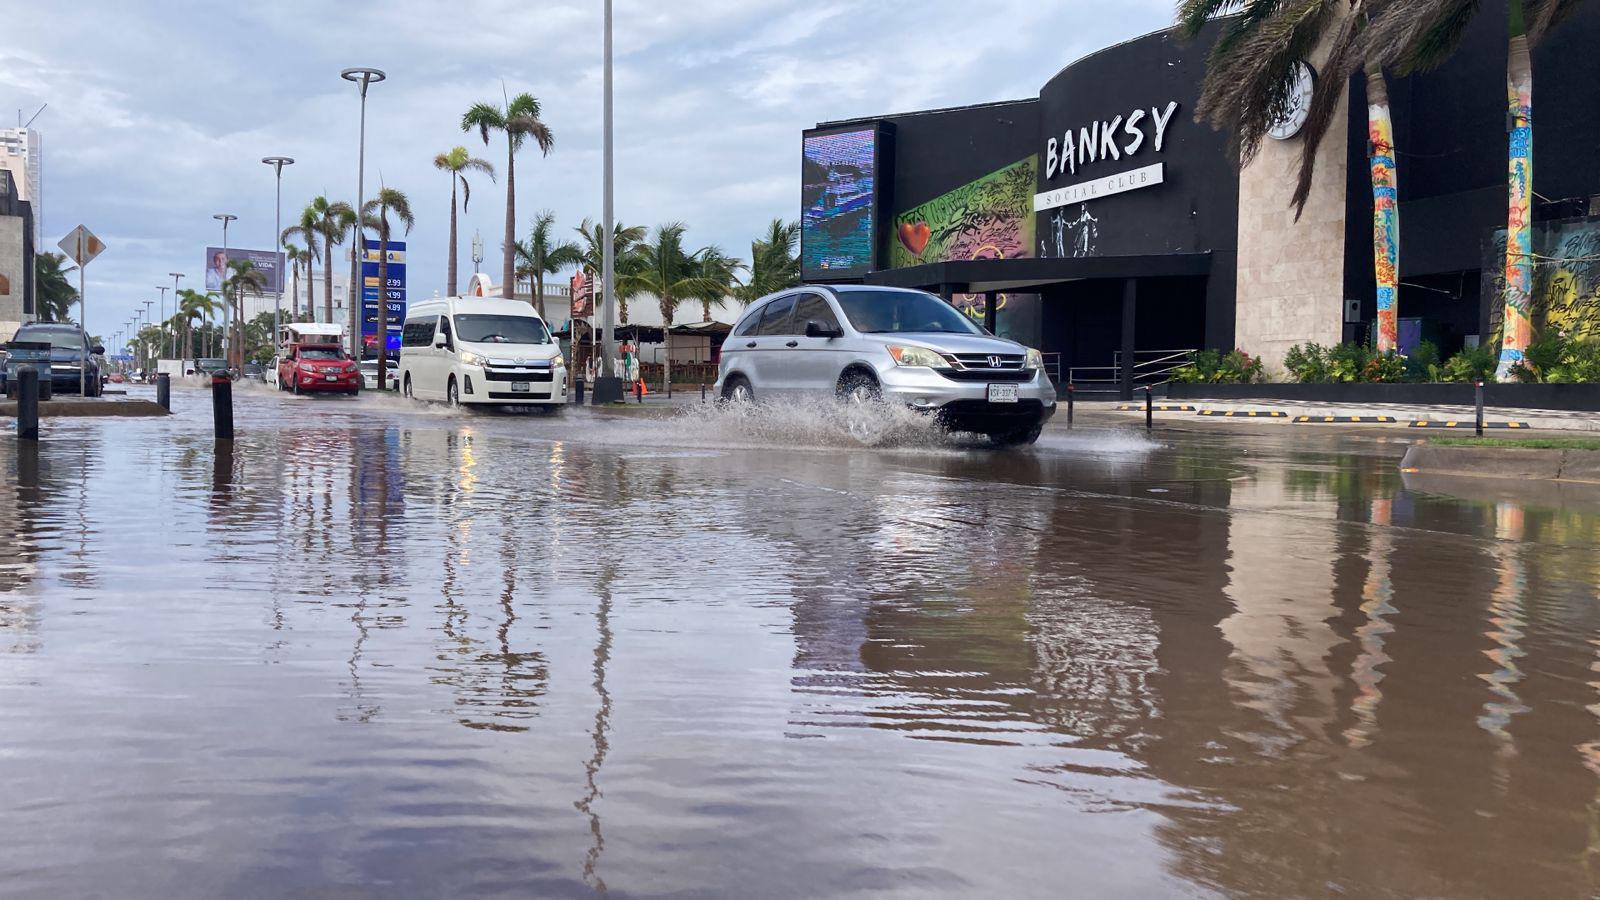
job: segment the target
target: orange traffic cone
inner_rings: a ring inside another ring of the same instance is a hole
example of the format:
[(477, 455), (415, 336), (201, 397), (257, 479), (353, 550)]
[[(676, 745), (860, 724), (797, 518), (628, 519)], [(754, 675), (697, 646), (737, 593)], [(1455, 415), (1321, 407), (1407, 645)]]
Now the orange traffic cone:
[(638, 383), (640, 394), (646, 396), (650, 394), (647, 384), (641, 376)]

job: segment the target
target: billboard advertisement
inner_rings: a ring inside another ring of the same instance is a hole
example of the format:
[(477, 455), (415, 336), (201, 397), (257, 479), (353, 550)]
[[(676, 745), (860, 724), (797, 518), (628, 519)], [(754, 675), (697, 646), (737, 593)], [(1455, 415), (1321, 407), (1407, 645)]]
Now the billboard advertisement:
[(586, 318), (593, 314), (593, 280), (584, 270), (580, 269), (570, 279), (570, 318), (575, 319)]
[(385, 244), (387, 255), (387, 284), (380, 285), (380, 242), (368, 239), (364, 243), (364, 251), (361, 265), (362, 281), (362, 334), (364, 353), (376, 353), (379, 346), (378, 335), (384, 334), (383, 347), (391, 358), (399, 354), (401, 331), (406, 313), (406, 284), (405, 243), (401, 241), (390, 241)]
[(878, 135), (875, 126), (828, 134), (807, 134), (803, 140), (801, 263), (803, 277), (835, 277), (861, 274), (872, 269), (877, 199), (878, 162), (877, 157)]
[(228, 277), (227, 264), (239, 260), (249, 260), (265, 277), (264, 293), (276, 293), (282, 289), (283, 284), (282, 275), (284, 268), (281, 255), (276, 252), (233, 248), (207, 247), (206, 252), (204, 286), (205, 291), (220, 291), (224, 280)]

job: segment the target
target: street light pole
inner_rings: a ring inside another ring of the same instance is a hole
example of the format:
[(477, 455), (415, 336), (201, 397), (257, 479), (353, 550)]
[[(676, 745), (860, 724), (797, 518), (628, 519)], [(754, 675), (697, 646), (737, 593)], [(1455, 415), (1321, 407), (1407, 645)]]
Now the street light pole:
[[(178, 283), (181, 278), (185, 277), (182, 273), (170, 272), (169, 274), (174, 280), (173, 288), (174, 300), (174, 311), (175, 317), (178, 310), (178, 298), (179, 290)], [(180, 374), (184, 367), (181, 363), (186, 358), (190, 348), (185, 347), (179, 352), (173, 353), (180, 359)], [(174, 351), (178, 351), (175, 333), (173, 343)]]
[(160, 356), (167, 357), (167, 344), (165, 330), (167, 320), (165, 314), (165, 296), (168, 289), (165, 285), (157, 285), (157, 289), (161, 292), (159, 304), (159, 317), (160, 339), (161, 349)]
[(281, 175), (283, 167), (294, 163), (294, 159), (284, 156), (273, 156), (262, 159), (262, 163), (270, 165), (274, 168), (276, 183), (275, 229), (277, 253), (275, 264), (276, 270), (275, 275), (278, 281), (274, 311), (273, 329), (269, 344), (276, 350), (279, 338), (283, 287), (283, 262), (281, 216)]
[(603, 232), (602, 239), (604, 312), (603, 316), (602, 365), (603, 390), (598, 379), (593, 394), (594, 403), (599, 404), (621, 398), (621, 385), (616, 381), (613, 367), (615, 315), (615, 247), (613, 209), (614, 199), (613, 136), (613, 0), (604, 0), (603, 74)]
[[(341, 70), (341, 78), (358, 84), (360, 96), (360, 121), (358, 151), (358, 187), (356, 213), (356, 240), (352, 249), (351, 296), (347, 318), (351, 324), (352, 358), (359, 361), (362, 357), (361, 349), (364, 306), (364, 285), (360, 285), (360, 262), (365, 258), (365, 244), (363, 216), (364, 196), (364, 146), (366, 101), (369, 85), (386, 80), (386, 74), (381, 70), (369, 67), (354, 67)], [(379, 357), (380, 383), (385, 369), (387, 334), (387, 285), (379, 285), (377, 298), (378, 316), (375, 335), (383, 344)]]
[(224, 265), (223, 276), (219, 292), (223, 300), (224, 317), (223, 330), (223, 341), (224, 361), (231, 366), (232, 336), (231, 320), (233, 311), (226, 290), (228, 237), (227, 235), (229, 223), (238, 219), (237, 215), (225, 214), (215, 214), (213, 218), (220, 221), (222, 225), (223, 238), (222, 249), (224, 257)]

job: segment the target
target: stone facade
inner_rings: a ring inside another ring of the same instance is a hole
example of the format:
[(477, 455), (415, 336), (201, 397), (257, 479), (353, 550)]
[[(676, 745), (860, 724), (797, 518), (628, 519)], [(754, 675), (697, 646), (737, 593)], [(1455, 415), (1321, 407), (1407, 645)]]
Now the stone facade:
[(11, 326), (4, 323), (19, 323), (25, 321), (24, 308), (25, 293), (29, 277), (29, 259), (26, 253), (25, 230), (25, 220), (21, 217), (0, 215), (0, 330), (10, 331)]
[(1297, 223), (1290, 203), (1303, 146), (1301, 136), (1285, 141), (1265, 139), (1255, 159), (1240, 173), (1239, 234), (1235, 345), (1263, 359), (1269, 372), (1281, 377), (1284, 354), (1297, 343), (1337, 344), (1342, 340), (1346, 214), (1348, 91), (1318, 151), (1314, 182), (1305, 210)]

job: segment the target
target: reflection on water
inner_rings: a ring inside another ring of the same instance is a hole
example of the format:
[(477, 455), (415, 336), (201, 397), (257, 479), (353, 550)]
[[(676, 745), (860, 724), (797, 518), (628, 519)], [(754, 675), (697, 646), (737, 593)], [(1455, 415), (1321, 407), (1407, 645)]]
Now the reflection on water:
[(1192, 437), (1162, 447), (1134, 434), (1053, 431), (1032, 453), (999, 454), (936, 437), (865, 452), (826, 430), (828, 410), (698, 411), (664, 423), (574, 413), (559, 420), (443, 414), (390, 399), (325, 405), (245, 392), (237, 442), (216, 446), (197, 403), (172, 420), (56, 424), (37, 450), (0, 442), (0, 748), (9, 784), (0, 896), (461, 895), (1205, 895), (1575, 895), (1595, 891), (1600, 809), (1599, 503), (1578, 494), (1400, 478), (1393, 446), (1327, 448), (1326, 439)]

